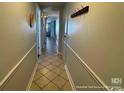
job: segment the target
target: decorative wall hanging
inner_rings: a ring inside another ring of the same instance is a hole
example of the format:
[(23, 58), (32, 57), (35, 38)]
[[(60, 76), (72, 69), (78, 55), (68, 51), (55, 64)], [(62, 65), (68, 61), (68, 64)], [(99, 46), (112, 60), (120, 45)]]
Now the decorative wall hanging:
[(85, 6), (87, 7), (81, 7), (83, 8), (79, 10), (72, 14), (71, 13), (71, 18), (73, 18), (79, 16), (83, 14), (88, 13), (89, 9), (89, 6)]
[(29, 16), (29, 23), (30, 27), (33, 27), (35, 21), (35, 17), (34, 13), (31, 13)]

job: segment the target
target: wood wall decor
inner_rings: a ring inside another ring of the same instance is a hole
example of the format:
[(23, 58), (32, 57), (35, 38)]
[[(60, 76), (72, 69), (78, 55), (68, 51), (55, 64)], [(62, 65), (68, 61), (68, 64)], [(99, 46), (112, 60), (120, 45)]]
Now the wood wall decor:
[(30, 27), (34, 27), (33, 26), (35, 22), (35, 17), (34, 13), (30, 13), (29, 18), (29, 23)]
[(72, 14), (71, 13), (71, 18), (73, 18), (79, 16), (83, 14), (88, 13), (89, 9), (89, 6), (85, 6), (87, 7), (81, 7), (83, 8), (79, 10)]

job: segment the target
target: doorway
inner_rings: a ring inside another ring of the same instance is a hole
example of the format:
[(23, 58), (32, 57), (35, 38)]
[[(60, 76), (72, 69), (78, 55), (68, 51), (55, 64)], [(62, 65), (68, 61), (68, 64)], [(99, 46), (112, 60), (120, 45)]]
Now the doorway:
[(43, 44), (42, 42), (42, 53), (44, 54), (48, 53), (49, 54), (54, 53), (52, 54), (57, 54), (58, 49), (58, 45), (57, 42), (58, 44), (57, 35), (58, 35), (57, 32), (60, 32), (56, 30), (60, 30), (56, 27), (57, 25), (57, 17), (55, 17), (47, 16), (46, 18), (42, 18), (42, 20), (46, 20), (41, 22), (43, 22), (42, 40)]
[(42, 29), (41, 22), (41, 11), (39, 7), (38, 6), (37, 4), (36, 11), (36, 22), (37, 26), (36, 24), (37, 28), (36, 26), (37, 34), (37, 53), (38, 59), (41, 54), (41, 27)]
[[(62, 44), (61, 45), (62, 41), (62, 33), (59, 33), (63, 31), (60, 31), (60, 22), (62, 19), (60, 20), (61, 17), (59, 16), (63, 16), (59, 13), (61, 13), (59, 8), (58, 10), (56, 7), (52, 8), (54, 7), (47, 7), (43, 9), (42, 8), (41, 21), (41, 55), (45, 53), (45, 52), (49, 52), (46, 50), (49, 50), (50, 46), (52, 47), (50, 48), (55, 47), (54, 49), (56, 49), (56, 52), (53, 53), (60, 54), (61, 50), (60, 52), (61, 48)], [(50, 43), (51, 40), (51, 45)]]

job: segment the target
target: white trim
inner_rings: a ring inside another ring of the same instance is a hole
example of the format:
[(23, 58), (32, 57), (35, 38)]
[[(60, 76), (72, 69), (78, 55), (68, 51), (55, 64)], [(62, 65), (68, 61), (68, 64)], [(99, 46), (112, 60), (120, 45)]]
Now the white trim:
[(60, 52), (56, 53), (59, 55), (62, 55), (62, 53)]
[(62, 56), (62, 53), (60, 52), (56, 53), (61, 56)]
[(109, 90), (109, 87), (100, 79), (90, 67), (86, 64), (76, 52), (64, 41), (64, 43), (74, 54), (81, 62), (81, 63), (89, 73), (96, 81), (99, 85), (101, 85), (106, 89), (104, 90)]
[(63, 59), (64, 59), (63, 54), (60, 52), (57, 53), (60, 58)]
[(68, 77), (70, 83), (73, 91), (76, 91), (76, 88), (72, 78), (70, 73), (66, 64), (65, 63), (65, 67), (64, 65), (66, 72), (66, 73)]
[(38, 66), (38, 62), (36, 62), (34, 69), (29, 80), (28, 87), (27, 85), (26, 91), (29, 91), (34, 78), (34, 76), (36, 72)]
[(32, 50), (36, 45), (36, 42), (31, 48), (24, 56), (17, 64), (13, 67), (3, 79), (4, 80), (0, 81), (0, 89), (3, 87), (12, 76), (14, 73), (15, 71), (16, 73), (16, 69), (21, 65), (23, 61)]

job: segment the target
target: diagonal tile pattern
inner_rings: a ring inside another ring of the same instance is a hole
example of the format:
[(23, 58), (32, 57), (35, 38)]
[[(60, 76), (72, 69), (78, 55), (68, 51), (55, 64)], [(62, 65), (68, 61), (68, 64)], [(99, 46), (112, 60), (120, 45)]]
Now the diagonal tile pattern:
[(38, 68), (35, 74), (33, 82), (30, 89), (32, 91), (41, 91), (39, 90), (44, 91), (71, 91), (72, 89), (67, 76), (64, 68), (64, 63), (62, 59), (57, 55), (56, 48), (56, 44), (54, 40), (53, 41), (50, 39), (48, 39), (47, 42), (47, 48), (46, 50), (40, 58), (39, 61), (40, 62), (38, 66)]

